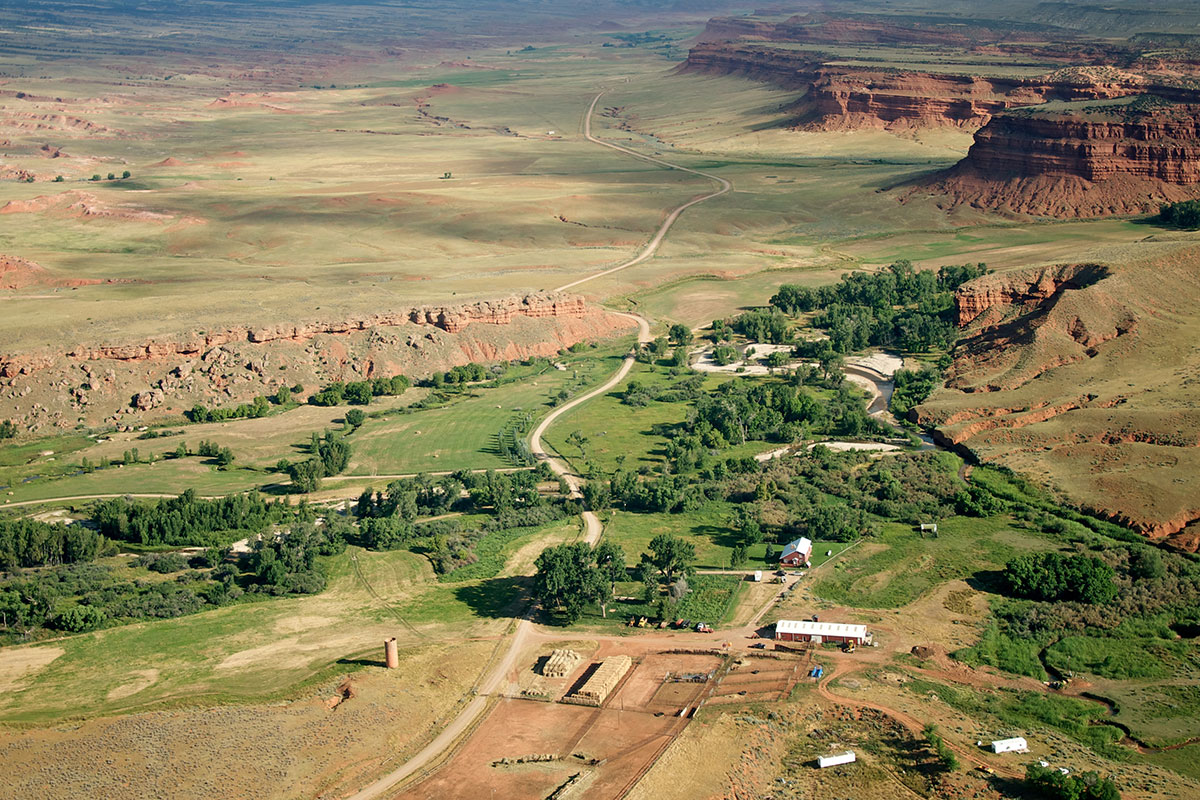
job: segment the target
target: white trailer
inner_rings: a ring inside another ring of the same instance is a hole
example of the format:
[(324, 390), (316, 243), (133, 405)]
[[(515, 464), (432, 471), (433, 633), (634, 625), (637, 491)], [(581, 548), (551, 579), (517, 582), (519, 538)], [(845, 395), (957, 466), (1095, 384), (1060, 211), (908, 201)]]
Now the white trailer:
[(1023, 753), (1028, 752), (1028, 746), (1026, 740), (1022, 737), (1015, 737), (991, 742), (990, 748), (993, 753), (1003, 753), (1014, 752)]
[(818, 757), (817, 764), (819, 768), (826, 768), (843, 764), (851, 763), (856, 761), (856, 754), (852, 751), (847, 751), (844, 753)]
[(763, 574), (761, 570), (754, 571), (753, 578), (754, 582), (762, 582)]

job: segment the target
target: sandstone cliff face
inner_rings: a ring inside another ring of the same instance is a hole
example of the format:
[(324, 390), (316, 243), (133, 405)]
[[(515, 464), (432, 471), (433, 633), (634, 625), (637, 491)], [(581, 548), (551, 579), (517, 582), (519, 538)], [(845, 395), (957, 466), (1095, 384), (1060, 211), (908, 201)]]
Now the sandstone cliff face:
[(554, 317), (581, 318), (591, 313), (582, 297), (571, 295), (539, 293), (453, 306), (427, 306), (342, 320), (259, 327), (242, 327), (176, 339), (124, 344), (79, 345), (61, 353), (43, 353), (0, 356), (0, 377), (28, 374), (49, 365), (59, 356), (79, 361), (104, 360), (128, 361), (193, 356), (213, 348), (240, 342), (260, 344), (283, 340), (302, 342), (323, 334), (347, 334), (410, 324), (435, 326), (449, 333), (458, 333), (473, 323), (497, 325), (506, 325), (519, 317), (537, 319)]
[(1073, 264), (988, 275), (962, 286), (955, 299), (959, 320), (964, 327), (945, 385), (912, 413), (915, 420), (934, 429), (941, 443), (969, 451), (979, 459), (1031, 475), (1062, 493), (1069, 501), (1184, 549), (1195, 550), (1200, 542), (1200, 413), (1194, 402), (1194, 376), (1200, 368), (1200, 351), (1194, 344), (1200, 325), (1200, 289), (1194, 277), (1200, 265), (1200, 249), (1163, 244), (1158, 259), (1136, 264)]
[(1155, 209), (1160, 203), (1195, 197), (1200, 179), (1200, 105), (1181, 105), (1143, 113), (1114, 111), (1100, 115), (1092, 113), (1066, 114), (1011, 113), (995, 117), (975, 134), (975, 141), (966, 158), (949, 171), (934, 177), (907, 195), (928, 194), (943, 196), (942, 207), (963, 205), (1043, 216), (1070, 217), (1143, 212)]
[[(1007, 109), (1056, 101), (1103, 100), (1124, 97), (1148, 91), (1144, 78), (1109, 68), (1077, 68), (1060, 70), (1040, 78), (990, 77), (892, 69), (881, 69), (827, 64), (825, 56), (815, 51), (789, 50), (744, 40), (735, 42), (703, 42), (692, 49), (681, 71), (694, 73), (735, 75), (805, 92), (795, 107), (797, 127), (808, 130), (845, 130), (867, 128), (898, 130), (933, 127), (977, 128)], [(1194, 99), (1194, 91), (1162, 86), (1150, 86), (1158, 92), (1181, 99)]]
[(401, 374), (419, 377), (472, 361), (492, 362), (554, 356), (562, 349), (583, 341), (598, 341), (630, 330), (629, 319), (587, 305), (572, 295), (539, 294), (456, 306), (428, 307), (340, 322), (238, 329), (178, 340), (125, 345), (76, 347), (67, 352), (4, 357), (4, 376), (0, 378), (0, 419), (10, 419), (34, 433), (81, 424), (134, 426), (165, 417), (177, 416), (198, 403), (208, 406), (235, 405), (298, 383), (310, 390), (327, 383)]

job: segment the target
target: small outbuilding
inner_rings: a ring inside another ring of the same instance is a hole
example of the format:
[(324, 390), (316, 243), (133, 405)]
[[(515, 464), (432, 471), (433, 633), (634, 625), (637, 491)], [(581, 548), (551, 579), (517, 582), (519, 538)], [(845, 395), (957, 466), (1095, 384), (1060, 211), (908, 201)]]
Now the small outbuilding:
[(843, 753), (818, 757), (817, 764), (819, 768), (826, 768), (843, 764), (851, 763), (856, 761), (856, 754), (852, 751), (847, 751)]
[(1026, 740), (1022, 737), (1013, 737), (1006, 739), (991, 741), (990, 748), (993, 753), (1003, 753), (1012, 752), (1023, 753), (1028, 752), (1028, 746)]
[(784, 549), (780, 559), (780, 563), (794, 566), (807, 565), (811, 560), (812, 548), (812, 544), (811, 540), (805, 537), (800, 538), (787, 544)]
[(775, 627), (775, 639), (779, 641), (794, 641), (818, 643), (830, 643), (864, 645), (871, 639), (864, 625), (840, 623), (808, 621), (778, 620)]

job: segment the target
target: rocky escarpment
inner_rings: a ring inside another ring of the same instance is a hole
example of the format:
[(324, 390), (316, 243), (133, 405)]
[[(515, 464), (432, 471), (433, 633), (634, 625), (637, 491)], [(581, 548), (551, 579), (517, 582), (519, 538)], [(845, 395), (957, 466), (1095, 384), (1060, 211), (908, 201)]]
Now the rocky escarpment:
[(944, 385), (912, 413), (915, 421), (934, 429), (941, 443), (968, 451), (983, 462), (1005, 465), (1059, 491), (1070, 502), (1187, 550), (1200, 548), (1200, 413), (1194, 402), (1194, 376), (1200, 368), (1200, 351), (1194, 344), (1200, 321), (1200, 290), (1193, 276), (1200, 265), (1200, 250), (1163, 243), (1160, 258), (1136, 264), (1072, 264), (987, 275), (961, 287), (955, 301), (963, 331)]
[(1061, 265), (988, 276), (968, 282), (959, 288), (955, 295), (956, 322), (961, 328), (979, 319), (980, 329), (989, 329), (1016, 309), (1027, 308), (1031, 310), (1041, 307), (1064, 291), (1081, 289), (1096, 283), (1109, 275), (1108, 268), (1102, 265), (1085, 264), (1081, 265)]
[(136, 344), (77, 346), (66, 351), (4, 357), (5, 371), (0, 380), (0, 419), (12, 419), (23, 432), (44, 433), (49, 429), (114, 425), (129, 427), (179, 415), (196, 404), (214, 407), (237, 404), (299, 384), (309, 391), (332, 382), (402, 374), (419, 377), (460, 364), (550, 357), (579, 342), (602, 340), (630, 329), (629, 319), (584, 304), (579, 297), (557, 294), (541, 294), (454, 306), (433, 306), (348, 320), (255, 328), (241, 328), (183, 338)]
[(1041, 113), (1029, 110), (1000, 114), (978, 131), (967, 157), (946, 173), (937, 174), (904, 196), (936, 195), (942, 207), (968, 206), (1041, 216), (1068, 217), (1147, 212), (1164, 202), (1192, 198), (1200, 192), (1200, 104), (1140, 104), (1140, 100), (1126, 106), (1087, 107)]
[(452, 306), (424, 306), (333, 321), (323, 321), (256, 327), (240, 327), (177, 338), (118, 344), (82, 344), (63, 351), (0, 356), (0, 378), (28, 374), (64, 358), (80, 361), (99, 360), (129, 361), (194, 356), (216, 347), (243, 342), (262, 344), (278, 341), (302, 342), (323, 334), (340, 335), (406, 325), (433, 325), (449, 333), (458, 333), (473, 323), (497, 325), (507, 325), (517, 318), (581, 318), (596, 312), (588, 308), (582, 297), (562, 294), (538, 293)]
[(788, 50), (750, 41), (702, 43), (693, 48), (680, 71), (705, 74), (735, 75), (804, 92), (792, 108), (796, 127), (805, 130), (842, 130), (868, 128), (895, 130), (935, 127), (979, 127), (1004, 110), (1056, 101), (1105, 100), (1145, 93), (1148, 87), (1178, 100), (1200, 98), (1193, 90), (1154, 84), (1141, 76), (1109, 67), (1066, 68), (1036, 77), (968, 75), (933, 71), (886, 69), (830, 63), (831, 58), (815, 50)]

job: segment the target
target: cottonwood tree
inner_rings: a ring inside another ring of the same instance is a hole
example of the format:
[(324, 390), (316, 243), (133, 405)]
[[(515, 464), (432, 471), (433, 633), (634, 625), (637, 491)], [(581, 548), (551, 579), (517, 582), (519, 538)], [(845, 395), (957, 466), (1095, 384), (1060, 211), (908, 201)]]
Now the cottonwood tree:
[(608, 600), (615, 596), (617, 582), (625, 580), (627, 567), (625, 553), (619, 545), (609, 541), (604, 541), (599, 544), (593, 552), (596, 568), (609, 588), (602, 596), (600, 602), (602, 617), (606, 617), (606, 609)]
[(657, 569), (666, 584), (672, 584), (677, 574), (690, 572), (695, 558), (695, 548), (693, 544), (680, 538), (665, 534), (660, 534), (652, 539), (649, 545), (650, 553), (642, 553), (642, 560)]
[(595, 566), (592, 549), (585, 541), (572, 544), (563, 544), (544, 550), (535, 563), (537, 568), (533, 593), (547, 610), (561, 612), (568, 624), (575, 622), (580, 618), (587, 603), (601, 600), (608, 588), (604, 577)]

